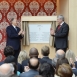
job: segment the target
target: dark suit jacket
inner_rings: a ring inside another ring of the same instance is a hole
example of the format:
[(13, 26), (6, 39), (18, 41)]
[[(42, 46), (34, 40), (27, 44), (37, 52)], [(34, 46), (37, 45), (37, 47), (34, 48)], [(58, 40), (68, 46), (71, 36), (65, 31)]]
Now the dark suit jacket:
[(77, 75), (77, 69), (72, 69), (72, 70), (75, 75), (76, 77)]
[(41, 59), (47, 62), (47, 63), (52, 64), (52, 59), (51, 59), (48, 57), (44, 57)]
[(17, 27), (16, 26), (17, 30), (16, 32), (15, 28), (11, 25), (7, 27), (6, 31), (7, 35), (7, 39), (6, 46), (11, 46), (15, 49), (13, 50), (18, 50), (20, 47), (20, 40), (22, 37), (23, 36), (19, 35), (18, 34), (20, 30), (21, 29)]
[(25, 72), (19, 75), (21, 76), (18, 77), (33, 77), (40, 74), (39, 73), (37, 70), (31, 70), (33, 69), (29, 70), (28, 72)]
[[(27, 60), (22, 61), (22, 72), (24, 72), (24, 66), (28, 66), (28, 60), (30, 59), (25, 59)], [(38, 58), (38, 59), (41, 64), (47, 62), (45, 61), (40, 58)]]
[(54, 37), (55, 37), (55, 45), (53, 45), (57, 48), (67, 48), (68, 46), (68, 36), (69, 30), (69, 26), (64, 22), (61, 26), (59, 30), (58, 31), (58, 26), (56, 29)]

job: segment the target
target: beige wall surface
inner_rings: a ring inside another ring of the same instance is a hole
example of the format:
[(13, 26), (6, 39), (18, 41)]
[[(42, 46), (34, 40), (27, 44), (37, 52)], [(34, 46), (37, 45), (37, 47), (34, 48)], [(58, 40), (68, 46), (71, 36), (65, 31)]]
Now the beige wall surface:
[(76, 56), (77, 54), (77, 0), (69, 0), (69, 24), (70, 28), (69, 35), (69, 47), (75, 54)]
[[(64, 15), (65, 19), (65, 22), (69, 24), (69, 29), (70, 27), (69, 34), (69, 49), (73, 51), (75, 54), (76, 56), (77, 54), (77, 0), (57, 0), (57, 15), (61, 14)], [(51, 47), (48, 45), (50, 44), (30, 44), (30, 46), (22, 46), (22, 49), (27, 51), (28, 53), (30, 49), (30, 48), (35, 47), (37, 48), (40, 54), (40, 58), (41, 56), (41, 48), (46, 45), (49, 46), (50, 48), (50, 53), (49, 57), (52, 58), (55, 56), (55, 51), (54, 47)]]

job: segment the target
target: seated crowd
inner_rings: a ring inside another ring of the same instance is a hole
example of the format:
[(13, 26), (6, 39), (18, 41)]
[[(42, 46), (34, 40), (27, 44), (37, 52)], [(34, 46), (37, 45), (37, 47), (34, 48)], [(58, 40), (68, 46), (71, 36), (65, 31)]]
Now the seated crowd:
[(10, 46), (6, 46), (4, 49), (4, 53), (5, 57), (6, 57), (4, 61), (0, 62), (0, 77), (76, 77), (77, 75), (77, 62), (75, 58), (75, 56), (73, 52), (69, 50), (65, 53), (64, 51), (60, 49), (56, 51), (55, 56), (53, 59), (50, 59), (49, 56), (50, 52), (50, 48), (47, 46), (42, 47), (41, 49), (41, 53), (43, 57), (41, 58), (39, 58), (39, 54), (38, 50), (34, 47), (30, 49), (29, 54), (29, 56), (26, 51), (21, 51), (18, 57), (18, 63), (17, 61), (13, 55), (14, 55), (14, 49)]

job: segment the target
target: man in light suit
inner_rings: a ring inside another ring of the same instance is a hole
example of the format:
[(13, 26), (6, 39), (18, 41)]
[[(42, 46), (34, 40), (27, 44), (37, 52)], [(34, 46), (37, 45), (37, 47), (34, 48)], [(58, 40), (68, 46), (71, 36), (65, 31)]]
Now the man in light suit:
[(55, 37), (54, 47), (56, 48), (56, 51), (60, 49), (64, 50), (66, 53), (66, 51), (68, 47), (68, 38), (69, 28), (68, 23), (67, 25), (64, 21), (64, 19), (63, 15), (59, 15), (57, 19), (58, 25), (56, 29), (56, 31), (55, 31), (52, 29), (50, 29), (50, 34), (54, 37)]
[(7, 35), (6, 47), (7, 46), (12, 46), (14, 49), (14, 55), (16, 59), (17, 60), (20, 50), (20, 45), (21, 47), (20, 42), (21, 44), (20, 39), (24, 38), (23, 37), (24, 33), (25, 32), (19, 29), (21, 28), (17, 27), (17, 19), (13, 18), (11, 20), (11, 25), (7, 27), (6, 31)]
[(39, 60), (36, 58), (31, 58), (30, 60), (29, 58), (28, 66), (25, 67), (25, 72), (21, 74), (20, 73), (20, 77), (36, 77), (34, 76), (39, 75), (39, 72), (37, 70), (39, 66)]

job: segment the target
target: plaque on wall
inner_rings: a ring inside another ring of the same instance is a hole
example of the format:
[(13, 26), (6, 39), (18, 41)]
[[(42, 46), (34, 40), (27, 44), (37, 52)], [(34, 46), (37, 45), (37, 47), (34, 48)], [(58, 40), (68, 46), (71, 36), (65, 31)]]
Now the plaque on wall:
[(30, 43), (49, 43), (50, 31), (51, 26), (51, 22), (29, 22), (29, 31), (30, 39)]

